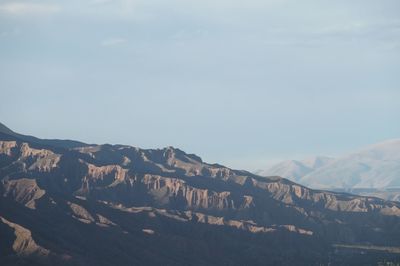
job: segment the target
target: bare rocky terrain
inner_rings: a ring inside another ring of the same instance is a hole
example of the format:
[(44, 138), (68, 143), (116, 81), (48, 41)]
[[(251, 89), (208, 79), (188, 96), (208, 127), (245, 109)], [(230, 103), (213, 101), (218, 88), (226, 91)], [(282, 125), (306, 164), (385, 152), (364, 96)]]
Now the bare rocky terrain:
[(91, 145), (69, 140), (44, 140), (15, 133), (1, 125), (0, 146), (0, 265), (360, 265), (375, 265), (384, 261), (400, 262), (400, 203), (387, 201), (377, 198), (310, 189), (280, 177), (261, 177), (249, 172), (230, 169), (221, 165), (204, 163), (201, 158), (172, 147), (160, 149), (142, 149), (124, 145)]

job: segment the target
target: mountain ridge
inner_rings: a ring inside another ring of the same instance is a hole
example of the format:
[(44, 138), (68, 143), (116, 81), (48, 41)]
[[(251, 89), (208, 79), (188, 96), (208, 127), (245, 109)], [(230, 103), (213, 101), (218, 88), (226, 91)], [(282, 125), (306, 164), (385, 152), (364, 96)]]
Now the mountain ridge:
[(265, 176), (269, 176), (274, 175), (283, 177), (291, 180), (295, 182), (299, 182), (302, 177), (309, 173), (334, 161), (334, 158), (329, 157), (325, 156), (317, 156), (302, 160), (289, 160), (283, 161), (274, 165), (267, 170), (263, 170), (256, 172), (260, 175)]
[[(133, 263), (151, 265), (237, 265), (250, 264), (301, 265), (356, 262), (362, 264), (376, 262), (383, 258), (394, 260), (399, 254), (370, 249), (361, 257), (346, 247), (368, 242), (378, 246), (400, 246), (400, 204), (371, 197), (361, 197), (348, 194), (317, 190), (313, 190), (280, 177), (261, 177), (242, 170), (235, 170), (216, 164), (209, 164), (202, 161), (200, 157), (172, 147), (160, 149), (142, 149), (125, 145), (87, 145), (69, 148), (45, 144), (39, 139), (25, 140), (2, 133), (0, 137), (0, 234), (5, 236), (0, 241), (8, 250), (0, 256), (9, 266), (18, 263), (23, 265), (124, 265)], [(18, 249), (19, 243), (32, 243), (21, 247), (31, 247)], [(337, 243), (345, 244), (338, 248)]]
[[(396, 188), (400, 188), (400, 139), (391, 139), (379, 143), (373, 144), (343, 156), (334, 159), (327, 157), (316, 167), (311, 167), (307, 160), (291, 160), (278, 163), (266, 170), (258, 172), (264, 176), (272, 174), (284, 177), (307, 186), (317, 189), (341, 189), (345, 190), (354, 189), (376, 189), (378, 190)], [(312, 161), (325, 157), (318, 156), (310, 160)]]
[(342, 157), (337, 159), (332, 163), (307, 174), (300, 179), (300, 182), (309, 186), (319, 188), (373, 188), (378, 189), (400, 187), (400, 139), (393, 139), (371, 145), (361, 150)]
[(52, 146), (62, 148), (68, 148), (79, 147), (89, 145), (87, 144), (79, 141), (64, 139), (66, 140), (58, 139), (42, 139), (27, 135), (20, 134), (15, 132), (0, 122), (0, 133), (1, 133), (21, 139), (26, 141), (33, 142), (39, 144)]

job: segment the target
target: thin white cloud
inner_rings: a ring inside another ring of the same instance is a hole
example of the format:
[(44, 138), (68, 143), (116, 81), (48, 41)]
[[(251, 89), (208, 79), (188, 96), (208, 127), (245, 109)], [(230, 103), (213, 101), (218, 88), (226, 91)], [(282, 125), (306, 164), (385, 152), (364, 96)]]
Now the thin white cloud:
[(38, 15), (49, 14), (54, 13), (60, 11), (61, 8), (59, 6), (51, 4), (25, 3), (27, 2), (11, 2), (9, 3), (1, 4), (0, 7), (0, 13), (5, 13), (11, 15)]
[(110, 39), (106, 39), (101, 42), (101, 45), (106, 47), (119, 45), (125, 43), (126, 43), (126, 39), (120, 38), (112, 38)]
[(113, 2), (113, 0), (92, 0), (90, 3), (94, 5), (108, 4), (109, 3)]

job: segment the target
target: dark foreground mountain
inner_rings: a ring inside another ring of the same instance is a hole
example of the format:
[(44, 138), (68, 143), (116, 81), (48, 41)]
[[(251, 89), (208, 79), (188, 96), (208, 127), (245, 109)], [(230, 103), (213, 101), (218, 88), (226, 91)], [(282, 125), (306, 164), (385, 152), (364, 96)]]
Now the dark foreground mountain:
[(279, 177), (261, 177), (245, 171), (233, 170), (217, 164), (207, 164), (197, 156), (171, 147), (160, 149), (142, 149), (121, 145), (89, 145), (73, 141), (43, 140), (32, 137), (28, 138), (3, 128), (0, 134), (0, 265), (7, 265), (350, 265), (373, 265), (386, 262), (399, 262), (400, 248), (400, 203), (390, 202), (379, 199), (310, 189)]

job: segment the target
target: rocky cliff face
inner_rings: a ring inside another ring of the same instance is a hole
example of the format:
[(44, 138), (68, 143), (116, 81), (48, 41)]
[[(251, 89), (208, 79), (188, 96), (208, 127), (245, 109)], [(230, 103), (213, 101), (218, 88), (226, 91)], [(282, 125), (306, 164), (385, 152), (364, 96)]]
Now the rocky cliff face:
[[(17, 262), (21, 264), (122, 265), (130, 264), (199, 265), (221, 264), (240, 265), (288, 264), (293, 263), (307, 265), (332, 261), (348, 263), (353, 259), (363, 260), (350, 252), (351, 256), (334, 256), (339, 252), (333, 245), (339, 243), (350, 245), (364, 244), (400, 247), (400, 207), (399, 203), (341, 193), (313, 190), (279, 177), (261, 177), (245, 171), (237, 171), (220, 165), (204, 163), (199, 157), (171, 147), (147, 150), (121, 145), (86, 145), (69, 147), (45, 145), (40, 142), (28, 141), (1, 132), (0, 139), (0, 214), (1, 218), (0, 233), (5, 235), (3, 244), (10, 247), (0, 255), (10, 266)], [(369, 251), (365, 262), (373, 262), (383, 258), (396, 259), (397, 253)]]

